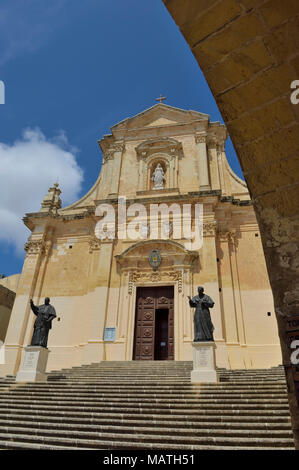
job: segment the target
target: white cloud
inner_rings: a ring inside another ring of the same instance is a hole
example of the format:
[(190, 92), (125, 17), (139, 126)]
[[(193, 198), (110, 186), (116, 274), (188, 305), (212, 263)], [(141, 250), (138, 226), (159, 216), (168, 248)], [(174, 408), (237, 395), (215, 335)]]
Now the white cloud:
[(61, 196), (64, 206), (78, 199), (80, 194), (83, 177), (83, 172), (76, 162), (77, 149), (69, 144), (66, 134), (62, 131), (52, 139), (47, 139), (39, 128), (24, 130), (22, 138), (11, 145), (7, 145), (0, 142), (0, 242), (6, 241), (14, 244), (18, 253), (23, 253), (23, 246), (29, 234), (28, 230), (21, 221), (26, 212), (35, 212), (40, 210), (42, 199), (47, 193), (49, 187), (58, 179), (62, 192)]

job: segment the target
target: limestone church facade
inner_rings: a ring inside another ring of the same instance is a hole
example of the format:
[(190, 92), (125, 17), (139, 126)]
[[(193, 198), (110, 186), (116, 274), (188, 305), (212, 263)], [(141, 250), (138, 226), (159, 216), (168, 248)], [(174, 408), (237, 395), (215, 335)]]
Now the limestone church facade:
[[(61, 209), (60, 190), (57, 184), (50, 188), (39, 212), (26, 214), (24, 222), (32, 232), (25, 246), (26, 256), (5, 338), (5, 364), (0, 366), (0, 375), (17, 373), (24, 347), (30, 344), (34, 320), (29, 301), (40, 304), (49, 296), (58, 316), (50, 333), (48, 371), (106, 360), (192, 360), (193, 314), (187, 298), (196, 294), (197, 286), (202, 285), (215, 304), (210, 314), (215, 327), (216, 357), (217, 366), (227, 368), (263, 368), (281, 364), (281, 356), (274, 310), (258, 226), (246, 185), (230, 168), (225, 153), (226, 127), (218, 122), (210, 122), (209, 115), (175, 108), (161, 103), (113, 126), (110, 133), (98, 141), (104, 158), (97, 182), (82, 199), (67, 207)], [(183, 206), (203, 205), (203, 246), (192, 248), (183, 232), (180, 238), (174, 236), (176, 227), (182, 221), (172, 217), (163, 234), (161, 225), (157, 237), (150, 237), (148, 221), (143, 221), (143, 235), (137, 239), (127, 236), (120, 236), (117, 230), (105, 238), (97, 235), (96, 226), (103, 218), (96, 209), (103, 204), (113, 208), (118, 216), (120, 198), (126, 198), (126, 207), (132, 206), (127, 215), (125, 229), (134, 219), (133, 209), (141, 205), (147, 210), (154, 204), (176, 205), (183, 211)]]

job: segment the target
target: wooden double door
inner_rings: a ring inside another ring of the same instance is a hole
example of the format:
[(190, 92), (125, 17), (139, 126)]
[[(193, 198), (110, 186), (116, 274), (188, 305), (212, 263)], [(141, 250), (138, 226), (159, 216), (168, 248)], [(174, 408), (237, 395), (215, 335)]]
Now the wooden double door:
[(174, 360), (174, 290), (173, 286), (160, 286), (156, 287), (137, 287), (136, 303), (135, 330), (133, 360)]

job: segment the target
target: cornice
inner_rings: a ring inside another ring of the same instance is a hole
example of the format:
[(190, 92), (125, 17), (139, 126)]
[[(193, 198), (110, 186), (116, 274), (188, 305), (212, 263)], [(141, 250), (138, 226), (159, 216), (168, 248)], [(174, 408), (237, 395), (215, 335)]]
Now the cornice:
[(108, 161), (114, 159), (114, 157), (115, 153), (120, 152), (122, 153), (125, 149), (125, 144), (122, 142), (118, 142), (120, 143), (115, 143), (103, 151), (103, 164), (104, 164)]
[(136, 153), (139, 158), (146, 158), (156, 153), (167, 153), (170, 155), (181, 155), (183, 152), (182, 143), (173, 138), (165, 137), (158, 137), (153, 139), (148, 139), (140, 144), (135, 148)]

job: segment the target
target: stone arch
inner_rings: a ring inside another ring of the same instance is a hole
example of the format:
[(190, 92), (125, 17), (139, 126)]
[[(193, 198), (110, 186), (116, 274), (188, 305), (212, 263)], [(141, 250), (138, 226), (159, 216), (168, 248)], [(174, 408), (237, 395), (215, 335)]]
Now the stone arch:
[(299, 399), (296, 394), (286, 331), (286, 318), (298, 314), (299, 294), (299, 242), (298, 229), (299, 185), (298, 181), (299, 161), (299, 107), (291, 103), (291, 83), (299, 77), (298, 27), (299, 23), (299, 3), (291, 1), (263, 0), (234, 0), (230, 2), (223, 0), (195, 1), (163, 0), (189, 45), (210, 87), (227, 127), (237, 153), (253, 203), (259, 225), (268, 272), (273, 294), (282, 352), (288, 387), (288, 393), (296, 448), (299, 449)]

